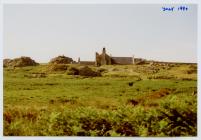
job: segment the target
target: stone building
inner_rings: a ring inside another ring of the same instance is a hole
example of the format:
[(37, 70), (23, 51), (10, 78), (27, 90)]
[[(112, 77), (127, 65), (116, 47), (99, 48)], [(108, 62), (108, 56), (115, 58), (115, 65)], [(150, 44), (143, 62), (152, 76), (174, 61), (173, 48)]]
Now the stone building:
[(107, 65), (116, 64), (121, 65), (125, 65), (134, 64), (135, 62), (135, 61), (134, 57), (114, 57), (110, 56), (106, 53), (106, 49), (104, 47), (101, 54), (100, 54), (96, 52), (95, 57), (95, 64), (96, 66)]

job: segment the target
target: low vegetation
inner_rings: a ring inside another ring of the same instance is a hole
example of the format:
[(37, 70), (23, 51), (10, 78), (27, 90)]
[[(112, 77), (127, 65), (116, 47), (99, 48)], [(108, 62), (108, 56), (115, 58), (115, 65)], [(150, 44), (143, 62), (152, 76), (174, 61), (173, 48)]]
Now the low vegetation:
[(4, 136), (138, 136), (197, 136), (197, 65), (193, 64), (160, 65), (156, 64), (122, 65), (108, 65), (99, 67), (91, 66), (81, 66), (77, 64), (46, 64), (44, 65), (22, 67), (4, 67), (4, 91), (3, 132)]

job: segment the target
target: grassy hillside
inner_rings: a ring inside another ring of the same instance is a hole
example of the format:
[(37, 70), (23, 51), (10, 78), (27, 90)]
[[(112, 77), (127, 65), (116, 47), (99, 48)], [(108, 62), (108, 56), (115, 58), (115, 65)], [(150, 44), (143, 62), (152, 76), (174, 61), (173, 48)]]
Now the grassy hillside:
[(58, 69), (54, 71), (44, 64), (44, 65), (24, 67), (20, 68), (4, 68), (4, 127), (4, 135), (15, 136), (197, 136), (197, 65), (184, 64), (164, 65), (110, 65), (98, 67), (89, 66), (92, 70), (101, 72), (101, 76), (95, 77), (75, 75), (69, 75), (68, 69), (71, 67), (79, 68), (79, 65), (67, 65), (67, 70)]

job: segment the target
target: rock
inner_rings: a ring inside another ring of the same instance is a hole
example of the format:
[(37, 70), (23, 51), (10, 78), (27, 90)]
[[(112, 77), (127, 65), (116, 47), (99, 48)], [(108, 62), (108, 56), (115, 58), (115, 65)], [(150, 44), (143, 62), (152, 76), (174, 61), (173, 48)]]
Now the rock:
[(70, 67), (67, 72), (68, 75), (79, 75), (79, 69), (78, 69), (74, 67)]
[(12, 59), (4, 59), (4, 67), (20, 67), (31, 66), (35, 66), (40, 64), (37, 63), (29, 57), (21, 56), (23, 57)]
[(133, 83), (135, 82), (129, 82), (128, 84), (129, 86), (133, 86)]
[(68, 65), (64, 64), (49, 64), (47, 68), (49, 72), (50, 70), (50, 72), (57, 71), (66, 71), (68, 69)]
[(87, 76), (92, 77), (101, 76), (100, 72), (94, 71), (90, 68), (87, 66), (85, 66), (79, 69), (79, 75), (83, 76)]
[(49, 64), (69, 64), (74, 62), (73, 59), (65, 56), (60, 56), (56, 57), (50, 60)]

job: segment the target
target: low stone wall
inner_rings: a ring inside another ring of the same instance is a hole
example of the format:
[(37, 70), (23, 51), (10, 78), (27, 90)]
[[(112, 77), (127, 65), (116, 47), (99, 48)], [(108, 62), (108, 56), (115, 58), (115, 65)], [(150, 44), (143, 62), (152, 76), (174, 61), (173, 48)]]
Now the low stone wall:
[(84, 65), (95, 65), (95, 61), (80, 61), (79, 64)]

